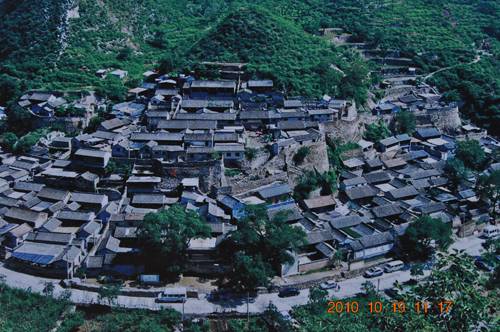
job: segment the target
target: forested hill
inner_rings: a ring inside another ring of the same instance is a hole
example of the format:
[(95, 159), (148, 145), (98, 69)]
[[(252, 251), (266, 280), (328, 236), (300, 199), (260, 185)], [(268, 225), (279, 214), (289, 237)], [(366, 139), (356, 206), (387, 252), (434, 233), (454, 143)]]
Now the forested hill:
[[(359, 103), (366, 99), (366, 82), (367, 70), (359, 56), (352, 52), (340, 52), (330, 45), (323, 39), (305, 32), (301, 26), (259, 7), (250, 6), (233, 11), (221, 20), (219, 24), (210, 30), (186, 52), (186, 58), (192, 62), (203, 60), (250, 63), (249, 71), (259, 77), (273, 79), (278, 87), (287, 92), (303, 95), (319, 95), (326, 93), (344, 97), (355, 97)], [(331, 67), (334, 63), (336, 68)]]
[[(498, 116), (497, 101), (500, 71), (498, 63), (500, 4), (495, 0), (212, 0), (4, 0), (0, 7), (0, 105), (5, 103), (16, 92), (27, 88), (74, 89), (101, 87), (106, 83), (95, 78), (94, 71), (104, 67), (122, 68), (129, 71), (131, 78), (128, 84), (133, 85), (144, 70), (152, 67), (161, 59), (165, 58), (180, 67), (191, 66), (195, 61), (210, 59), (238, 59), (249, 62), (256, 73), (271, 77), (292, 93), (350, 95), (363, 101), (365, 80), (352, 74), (366, 71), (356, 57), (336, 50), (316, 36), (320, 28), (339, 27), (352, 34), (353, 41), (367, 42), (381, 49), (400, 49), (403, 55), (414, 58), (425, 71), (471, 61), (477, 48), (486, 40), (492, 56), (479, 62), (473, 78), (465, 67), (435, 77), (436, 83), (451, 90), (450, 97), (467, 99), (469, 113), (473, 118), (477, 112), (488, 118)], [(330, 62), (341, 69), (348, 77), (329, 67)]]

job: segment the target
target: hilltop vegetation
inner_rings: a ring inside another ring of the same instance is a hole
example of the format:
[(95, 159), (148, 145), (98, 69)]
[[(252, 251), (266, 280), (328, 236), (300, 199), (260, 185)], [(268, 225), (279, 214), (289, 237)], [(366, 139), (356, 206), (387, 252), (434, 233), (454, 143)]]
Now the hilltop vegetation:
[[(317, 96), (326, 93), (355, 98), (361, 102), (366, 98), (366, 66), (351, 52), (338, 53), (325, 41), (304, 31), (302, 25), (311, 26), (312, 17), (307, 14), (313, 8), (298, 1), (261, 1), (261, 6), (240, 7), (247, 2), (219, 1), (192, 1), (184, 3), (169, 1), (106, 1), (80, 0), (78, 10), (78, 18), (57, 19), (44, 21), (48, 29), (60, 28), (61, 32), (37, 36), (40, 52), (31, 53), (29, 46), (34, 42), (27, 31), (19, 34), (11, 41), (3, 59), (4, 68), (9, 68), (8, 75), (22, 82), (23, 88), (36, 87), (64, 90), (82, 88), (97, 88), (106, 91), (106, 82), (95, 77), (94, 73), (97, 69), (105, 67), (123, 68), (129, 71), (132, 78), (129, 85), (133, 87), (142, 72), (155, 66), (157, 61), (166, 57), (174, 60), (176, 67), (180, 69), (211, 59), (250, 62), (250, 70), (257, 76), (274, 78), (279, 86), (291, 93)], [(28, 0), (5, 16), (9, 18), (0, 31), (10, 31), (14, 25), (19, 11), (29, 12), (25, 7), (30, 5)], [(57, 9), (47, 5), (49, 9), (64, 17), (69, 6), (61, 0)], [(32, 21), (43, 20), (40, 16), (33, 16)], [(291, 20), (302, 16), (303, 22)], [(337, 65), (340, 69), (331, 68), (331, 64)], [(68, 22), (66, 29), (64, 22)]]
[(69, 306), (68, 302), (63, 299), (59, 300), (27, 292), (23, 290), (14, 289), (7, 287), (0, 279), (0, 331), (7, 331), (18, 332), (25, 331), (48, 331), (55, 326), (56, 322), (64, 311)]
[(481, 60), (481, 62), (468, 66), (462, 65), (451, 71), (443, 71), (437, 74), (431, 79), (431, 83), (439, 87), (442, 91), (446, 91), (445, 96), (448, 100), (461, 101), (464, 103), (461, 108), (463, 114), (489, 130), (492, 134), (500, 135), (500, 64), (499, 60), (486, 58)]
[[(357, 89), (367, 89), (365, 82), (367, 73), (366, 65), (360, 65), (356, 62), (358, 55), (352, 52), (340, 52), (320, 38), (307, 33), (298, 25), (292, 22), (259, 7), (251, 6), (232, 12), (222, 19), (220, 23), (201, 38), (187, 53), (189, 59), (195, 62), (202, 60), (250, 63), (249, 71), (253, 77), (269, 78), (275, 80), (277, 87), (293, 94), (316, 96), (326, 93), (344, 97), (357, 97), (358, 101), (363, 102), (367, 95)], [(357, 70), (352, 70), (355, 62)], [(332, 64), (338, 67), (333, 69)]]
[[(352, 41), (366, 42), (383, 53), (389, 50), (399, 50), (401, 55), (412, 59), (422, 72), (432, 72), (440, 68), (452, 67), (435, 75), (429, 82), (436, 85), (451, 100), (461, 100), (465, 104), (460, 108), (465, 116), (488, 129), (494, 134), (500, 135), (500, 83), (499, 40), (500, 2), (493, 0), (470, 1), (466, 0), (436, 1), (424, 0), (400, 1), (391, 0), (366, 2), (358, 1), (341, 0), (337, 2), (337, 15), (342, 18), (338, 25), (353, 34)], [(469, 65), (476, 56), (476, 50), (483, 48), (491, 55), (483, 55), (479, 62)]]
[[(116, 90), (124, 84), (97, 79), (94, 74), (98, 68), (121, 68), (129, 71), (128, 87), (139, 83), (142, 72), (157, 65), (159, 60), (167, 58), (179, 70), (192, 68), (197, 61), (214, 59), (250, 62), (251, 75), (274, 78), (278, 85), (292, 94), (319, 95), (326, 93), (340, 97), (353, 97), (358, 101), (366, 100), (366, 64), (353, 54), (334, 48), (317, 36), (320, 28), (339, 27), (352, 34), (352, 41), (366, 42), (382, 51), (397, 49), (404, 56), (414, 59), (416, 65), (429, 72), (439, 68), (471, 61), (483, 40), (487, 40), (487, 48), (492, 55), (467, 68), (457, 67), (436, 75), (435, 81), (441, 89), (452, 89), (451, 97), (465, 99), (465, 113), (486, 125), (491, 117), (498, 118), (498, 80), (500, 70), (498, 62), (500, 5), (496, 0), (471, 1), (467, 0), (436, 1), (424, 0), (336, 0), (256, 0), (193, 0), (185, 1), (163, 0), (77, 0), (26, 0), (20, 1), (6, 0), (0, 8), (0, 86), (0, 102), (4, 104), (24, 90), (34, 88), (66, 90), (93, 89), (106, 93), (109, 89)], [(481, 72), (480, 76), (469, 74), (468, 71)]]

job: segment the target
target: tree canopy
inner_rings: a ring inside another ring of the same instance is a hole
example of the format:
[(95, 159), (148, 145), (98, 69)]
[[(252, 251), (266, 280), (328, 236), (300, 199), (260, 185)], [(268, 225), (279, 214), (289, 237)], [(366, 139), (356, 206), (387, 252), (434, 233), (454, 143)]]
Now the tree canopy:
[(464, 141), (459, 141), (457, 144), (456, 154), (456, 158), (460, 159), (464, 164), (468, 168), (475, 170), (480, 170), (483, 168), (486, 158), (485, 153), (481, 146), (477, 140), (466, 140)]
[(174, 204), (170, 208), (161, 210), (157, 212), (148, 213), (144, 218), (138, 229), (138, 234), (148, 269), (156, 271), (170, 278), (177, 277), (182, 272), (186, 259), (188, 246), (191, 239), (198, 238), (205, 238), (210, 236), (210, 228), (206, 223), (196, 212), (185, 209), (182, 205)]
[(403, 253), (409, 260), (425, 261), (430, 257), (433, 251), (432, 242), (435, 243), (436, 248), (445, 249), (450, 245), (452, 241), (451, 237), (452, 231), (450, 225), (445, 224), (441, 219), (423, 215), (408, 226), (404, 234), (400, 238), (399, 242)]
[(238, 228), (230, 234), (222, 245), (221, 251), (226, 261), (231, 267), (230, 271), (222, 282), (228, 286), (238, 291), (250, 291), (259, 286), (267, 286), (270, 278), (277, 274), (283, 263), (292, 263), (293, 257), (291, 253), (305, 242), (305, 233), (300, 229), (289, 225), (284, 222), (285, 214), (279, 213), (274, 218), (269, 219), (266, 208), (261, 205), (246, 206), (244, 218), (238, 222)]
[(465, 166), (462, 160), (456, 158), (452, 158), (447, 160), (444, 169), (445, 174), (449, 181), (452, 188), (457, 189), (460, 184), (466, 179), (469, 173), (468, 169)]
[[(316, 292), (310, 298), (308, 304), (295, 307), (291, 313), (300, 326), (300, 331), (331, 331), (335, 332), (378, 331), (471, 331), (480, 326), (491, 329), (495, 327), (496, 306), (498, 305), (498, 290), (486, 292), (484, 281), (475, 267), (471, 257), (463, 253), (453, 253), (451, 254), (438, 254), (438, 259), (429, 277), (420, 281), (415, 287), (405, 287), (405, 292), (401, 292), (402, 285), (396, 285), (395, 289), (399, 291), (401, 302), (405, 303), (404, 312), (400, 312), (403, 308), (397, 307), (396, 313), (393, 309), (394, 301), (378, 293), (371, 283), (365, 286), (365, 294), (347, 299), (333, 299)], [(338, 301), (342, 302), (343, 308), (342, 312), (327, 312), (329, 308)], [(451, 308), (442, 314), (438, 304), (444, 301), (452, 301)], [(382, 313), (369, 312), (370, 302), (373, 308), (374, 302), (380, 302)], [(346, 312), (346, 304), (358, 303), (358, 313)], [(428, 312), (424, 315), (423, 308), (424, 300), (428, 305)], [(420, 303), (420, 312), (417, 312), (416, 303)]]
[(478, 180), (476, 186), (476, 190), (479, 196), (482, 200), (490, 203), (491, 213), (494, 219), (497, 217), (497, 211), (496, 207), (500, 199), (500, 169), (492, 172), (488, 175), (481, 175)]
[(368, 140), (373, 142), (377, 142), (385, 138), (390, 137), (391, 133), (386, 124), (381, 120), (378, 121), (367, 125), (364, 134), (364, 138)]
[(410, 135), (415, 131), (416, 125), (416, 119), (414, 114), (408, 111), (402, 111), (398, 112), (395, 117), (394, 122), (395, 132), (399, 134), (410, 134)]

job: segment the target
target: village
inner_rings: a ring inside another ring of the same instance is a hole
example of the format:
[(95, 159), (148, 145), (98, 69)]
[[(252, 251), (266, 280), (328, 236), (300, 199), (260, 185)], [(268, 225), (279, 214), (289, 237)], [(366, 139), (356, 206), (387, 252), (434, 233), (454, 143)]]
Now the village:
[[(460, 120), (457, 104), (443, 102), (440, 93), (425, 83), (389, 80), (386, 97), (372, 105), (371, 110), (361, 112), (353, 101), (324, 97), (316, 100), (287, 96), (276, 88), (272, 80), (242, 80), (245, 64), (206, 63), (218, 69), (222, 78), (215, 80), (199, 79), (191, 75), (171, 75), (150, 71), (144, 73), (142, 85), (128, 91), (127, 101), (115, 104), (107, 111), (105, 103), (92, 95), (73, 103), (81, 109), (80, 119), (69, 123), (84, 130), (91, 116), (102, 109), (108, 117), (92, 132), (80, 132), (71, 138), (60, 131), (50, 132), (27, 153), (20, 155), (4, 152), (0, 153), (0, 256), (6, 267), (24, 273), (59, 279), (89, 279), (110, 275), (133, 280), (144, 273), (144, 266), (133, 257), (139, 252), (137, 230), (145, 215), (178, 204), (201, 215), (211, 230), (210, 238), (190, 240), (188, 274), (211, 277), (226, 271), (219, 258), (219, 244), (237, 227), (247, 205), (264, 204), (270, 219), (280, 212), (286, 211), (285, 222), (306, 232), (307, 244), (294, 253), (294, 263), (281, 266), (281, 278), (328, 270), (338, 274), (357, 276), (370, 267), (391, 260), (387, 256), (396, 249), (398, 238), (414, 220), (423, 215), (439, 218), (451, 226), (456, 237), (475, 236), (490, 223), (494, 223), (491, 206), (475, 192), (475, 176), (455, 190), (444, 172), (446, 161), (453, 157), (459, 140), (475, 139), (492, 162), (484, 174), (500, 169), (500, 163), (492, 159), (500, 144), (484, 130)], [(389, 125), (396, 114), (403, 110), (416, 115), (417, 126), (413, 134), (395, 134), (377, 142), (362, 137), (365, 124), (381, 121)], [(45, 122), (52, 122), (58, 108), (69, 104), (60, 94), (36, 91), (26, 93), (18, 103)], [(350, 142), (353, 148), (342, 156), (331, 193), (316, 188), (304, 193), (300, 184), (306, 174), (323, 174), (330, 170), (329, 148)], [(127, 72), (100, 70), (96, 75), (114, 75), (125, 80)]]

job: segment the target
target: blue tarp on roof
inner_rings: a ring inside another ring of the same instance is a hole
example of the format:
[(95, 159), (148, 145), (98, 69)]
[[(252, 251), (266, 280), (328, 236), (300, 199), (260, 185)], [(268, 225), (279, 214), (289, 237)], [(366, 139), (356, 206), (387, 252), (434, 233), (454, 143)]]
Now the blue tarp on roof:
[(38, 264), (43, 265), (47, 265), (51, 263), (55, 257), (56, 256), (50, 255), (45, 255), (26, 253), (14, 252), (13, 251), (12, 256), (20, 260), (27, 261)]

